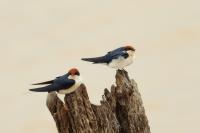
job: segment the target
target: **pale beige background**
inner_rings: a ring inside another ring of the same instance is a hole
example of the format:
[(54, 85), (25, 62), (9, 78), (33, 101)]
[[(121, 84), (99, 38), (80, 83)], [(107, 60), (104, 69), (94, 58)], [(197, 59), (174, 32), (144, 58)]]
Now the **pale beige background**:
[(31, 93), (26, 91), (33, 86), (29, 84), (50, 79), (66, 72), (71, 67), (75, 66), (80, 69), (83, 79), (88, 88), (88, 91), (91, 101), (98, 104), (105, 87), (110, 87), (114, 80), (115, 71), (104, 66), (91, 64), (80, 60), (81, 57), (101, 55), (108, 51), (128, 43), (133, 43), (137, 50), (137, 57), (133, 65), (127, 68), (131, 77), (137, 81), (144, 103), (151, 127), (152, 133), (196, 133), (200, 132), (199, 122), (200, 120), (200, 72), (200, 51), (200, 2), (196, 0), (97, 0), (38, 0), (0, 0), (0, 57), (1, 63), (0, 76), (1, 84), (0, 103), (1, 107), (0, 120), (0, 131), (4, 133), (56, 133), (56, 128), (53, 120), (45, 105), (46, 93)]

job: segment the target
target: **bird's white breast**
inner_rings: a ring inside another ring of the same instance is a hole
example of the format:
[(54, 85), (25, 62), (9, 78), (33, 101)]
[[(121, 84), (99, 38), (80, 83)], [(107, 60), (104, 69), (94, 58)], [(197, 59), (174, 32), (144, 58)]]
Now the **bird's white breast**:
[(128, 51), (126, 52), (130, 55), (126, 58), (122, 57), (116, 58), (118, 59), (113, 59), (108, 65), (109, 67), (122, 70), (123, 69), (125, 69), (123, 68), (133, 63), (134, 56), (134, 52), (132, 51)]

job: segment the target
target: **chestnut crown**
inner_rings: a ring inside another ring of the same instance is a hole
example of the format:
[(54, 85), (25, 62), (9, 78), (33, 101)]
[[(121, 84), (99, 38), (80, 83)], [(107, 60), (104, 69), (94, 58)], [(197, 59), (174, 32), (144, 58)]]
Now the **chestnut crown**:
[(73, 68), (68, 71), (69, 75), (73, 75), (71, 76), (78, 75), (79, 77), (80, 74), (77, 68)]
[(135, 51), (135, 47), (134, 49), (133, 47), (129, 45), (124, 47), (126, 51), (131, 50), (131, 51)]

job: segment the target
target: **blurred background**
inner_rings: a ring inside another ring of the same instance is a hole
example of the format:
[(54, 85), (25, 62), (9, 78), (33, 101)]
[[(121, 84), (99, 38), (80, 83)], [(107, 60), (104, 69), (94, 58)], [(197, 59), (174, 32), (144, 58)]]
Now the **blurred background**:
[(195, 133), (200, 132), (199, 124), (200, 116), (200, 108), (199, 104), (200, 98), (200, 86), (199, 82), (200, 76), (200, 43), (200, 10), (199, 6), (200, 2), (196, 0), (150, 0), (125, 0), (121, 1), (117, 0), (78, 0), (61, 0), (57, 1), (53, 0), (0, 0), (0, 53), (1, 67), (0, 72), (1, 88), (0, 99), (1, 111), (0, 115), (1, 121), (0, 131), (8, 133), (12, 132), (19, 133), (56, 133), (57, 131), (53, 120), (45, 104), (46, 97), (47, 93), (32, 93), (27, 90), (33, 87), (30, 84), (51, 79), (67, 72), (69, 68), (74, 67), (79, 68), (84, 81), (87, 87), (90, 99), (92, 103), (99, 104), (104, 88), (108, 88), (115, 83), (115, 70), (99, 65), (94, 65), (80, 60), (81, 57), (87, 57), (103, 55), (108, 51), (127, 44), (132, 44), (136, 49), (136, 58), (134, 63), (127, 68), (130, 77), (135, 79), (137, 83), (142, 96), (152, 133)]

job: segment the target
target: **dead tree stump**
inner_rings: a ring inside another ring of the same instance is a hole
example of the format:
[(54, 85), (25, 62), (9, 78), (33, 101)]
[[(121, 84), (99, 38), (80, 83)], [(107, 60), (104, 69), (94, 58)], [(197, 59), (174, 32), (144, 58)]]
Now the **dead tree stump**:
[(66, 95), (64, 99), (65, 103), (64, 103), (58, 98), (56, 93), (54, 92), (48, 94), (46, 104), (54, 119), (59, 133), (150, 133), (150, 129), (143, 105), (142, 100), (135, 81), (129, 79), (127, 71), (121, 70), (117, 70), (116, 79), (116, 86), (112, 84), (111, 91), (105, 89), (102, 102), (101, 100), (101, 105), (94, 105), (90, 103), (86, 88), (84, 84), (83, 84), (73, 93)]

